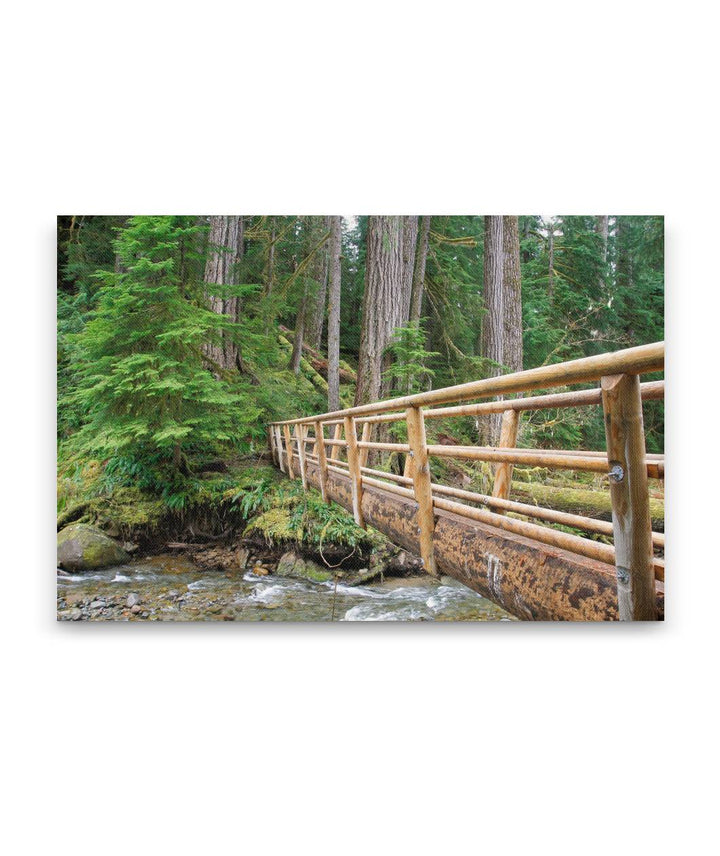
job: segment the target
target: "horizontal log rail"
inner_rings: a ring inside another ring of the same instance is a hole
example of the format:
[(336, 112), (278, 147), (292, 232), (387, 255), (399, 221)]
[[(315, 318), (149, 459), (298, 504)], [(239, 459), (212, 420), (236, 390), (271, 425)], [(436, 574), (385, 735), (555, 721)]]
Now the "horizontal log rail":
[[(643, 346), (322, 414), (271, 423), (267, 433), (274, 462), (291, 477), (300, 477), (306, 488), (308, 466), (315, 467), (323, 498), (328, 499), (331, 475), (349, 480), (349, 502), (358, 525), (364, 526), (363, 493), (366, 487), (412, 501), (416, 507), (418, 544), (425, 569), (437, 574), (434, 533), (438, 513), (449, 512), (504, 533), (504, 537), (527, 539), (546, 548), (556, 548), (613, 567), (617, 582), (618, 616), (625, 620), (657, 618), (656, 581), (664, 581), (664, 560), (652, 553), (665, 547), (664, 535), (650, 530), (648, 478), (664, 479), (665, 455), (645, 452), (641, 402), (663, 399), (664, 381), (639, 382), (640, 374), (661, 371), (664, 366), (664, 343)], [(517, 464), (552, 469), (571, 469), (605, 475), (612, 499), (612, 522), (510, 500), (512, 466)], [(531, 449), (516, 446), (518, 417), (522, 412), (587, 406), (603, 406), (607, 438), (607, 450)], [(499, 446), (467, 446), (426, 441), (426, 420), (490, 414), (503, 413), (503, 432)], [(492, 496), (431, 481), (431, 460), (438, 457), (482, 461), (497, 465)], [(370, 434), (375, 423), (406, 422), (409, 442), (374, 442)], [(367, 465), (369, 453), (400, 453), (406, 460), (404, 476)], [(558, 391), (503, 400), (502, 395), (533, 392), (601, 380), (597, 388)], [(593, 537), (581, 537), (558, 526), (590, 533)], [(476, 403), (450, 404), (491, 397), (495, 400)], [(333, 429), (333, 436), (325, 436), (325, 425)], [(598, 539), (613, 538), (613, 544)]]

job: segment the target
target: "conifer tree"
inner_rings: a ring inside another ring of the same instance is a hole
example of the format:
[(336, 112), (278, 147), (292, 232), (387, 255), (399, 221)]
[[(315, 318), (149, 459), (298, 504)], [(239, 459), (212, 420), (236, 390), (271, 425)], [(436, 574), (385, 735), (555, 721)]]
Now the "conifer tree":
[(136, 458), (152, 455), (172, 460), (175, 470), (184, 469), (184, 450), (191, 444), (196, 447), (231, 440), (245, 431), (260, 412), (209, 372), (203, 363), (203, 345), (220, 342), (223, 318), (204, 307), (199, 282), (196, 295), (181, 285), (178, 268), (180, 243), (198, 229), (188, 217), (133, 217), (114, 242), (122, 270), (100, 272), (102, 286), (98, 294), (98, 308), (78, 339), (80, 358), (78, 400), (86, 412), (88, 420), (78, 436), (87, 449), (109, 457), (122, 453)]

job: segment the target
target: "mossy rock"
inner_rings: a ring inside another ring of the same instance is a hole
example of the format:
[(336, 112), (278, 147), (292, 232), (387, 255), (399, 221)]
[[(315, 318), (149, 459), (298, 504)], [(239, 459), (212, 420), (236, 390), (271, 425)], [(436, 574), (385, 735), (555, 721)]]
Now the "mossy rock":
[(333, 578), (329, 570), (323, 568), (313, 561), (304, 559), (293, 552), (290, 551), (283, 554), (278, 563), (276, 571), (278, 575), (287, 577), (305, 579), (315, 582), (326, 582)]
[(66, 527), (57, 535), (57, 565), (65, 570), (82, 571), (112, 566), (125, 563), (130, 559), (129, 554), (115, 541), (98, 529), (82, 523), (76, 523)]

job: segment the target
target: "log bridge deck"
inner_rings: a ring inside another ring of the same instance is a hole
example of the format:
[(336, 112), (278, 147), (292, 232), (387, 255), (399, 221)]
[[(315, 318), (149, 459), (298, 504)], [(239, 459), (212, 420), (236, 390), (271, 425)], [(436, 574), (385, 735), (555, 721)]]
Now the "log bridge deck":
[[(641, 402), (664, 397), (664, 381), (640, 382), (640, 375), (664, 369), (664, 343), (656, 343), (323, 414), (269, 424), (269, 445), (275, 464), (291, 478), (300, 476), (304, 487), (315, 485), (326, 501), (332, 500), (352, 511), (358, 526), (372, 525), (400, 546), (420, 555), (428, 573), (450, 575), (523, 620), (658, 620), (664, 616), (664, 576), (664, 534), (651, 531), (648, 478), (664, 479), (664, 455), (646, 454)], [(513, 464), (590, 471), (607, 475), (612, 503), (612, 523), (510, 500)], [(516, 448), (519, 418), (523, 411), (601, 405), (605, 416), (606, 449), (602, 451), (540, 450)], [(428, 419), (480, 415), (502, 414), (500, 445), (491, 447), (427, 444), (425, 425)], [(496, 466), (492, 496), (432, 482), (429, 460), (438, 456), (493, 462)], [(405, 453), (404, 476), (367, 466), (369, 450)], [(372, 442), (374, 425), (405, 421), (408, 443)], [(504, 395), (555, 389), (599, 380), (597, 387), (504, 399)], [(613, 545), (552, 528), (556, 524), (613, 538)], [(486, 402), (437, 407), (480, 398), (494, 398)]]

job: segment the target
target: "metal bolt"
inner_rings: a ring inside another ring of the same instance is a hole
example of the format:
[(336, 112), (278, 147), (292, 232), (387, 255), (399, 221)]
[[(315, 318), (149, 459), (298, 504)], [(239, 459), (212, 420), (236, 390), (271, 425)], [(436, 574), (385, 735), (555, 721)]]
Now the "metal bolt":
[(624, 477), (624, 470), (621, 465), (616, 463), (610, 469), (608, 474), (610, 479), (611, 480), (617, 483), (622, 481)]
[(618, 566), (616, 569), (616, 573), (618, 582), (622, 584), (627, 584), (630, 580), (630, 575), (629, 570), (623, 567)]

